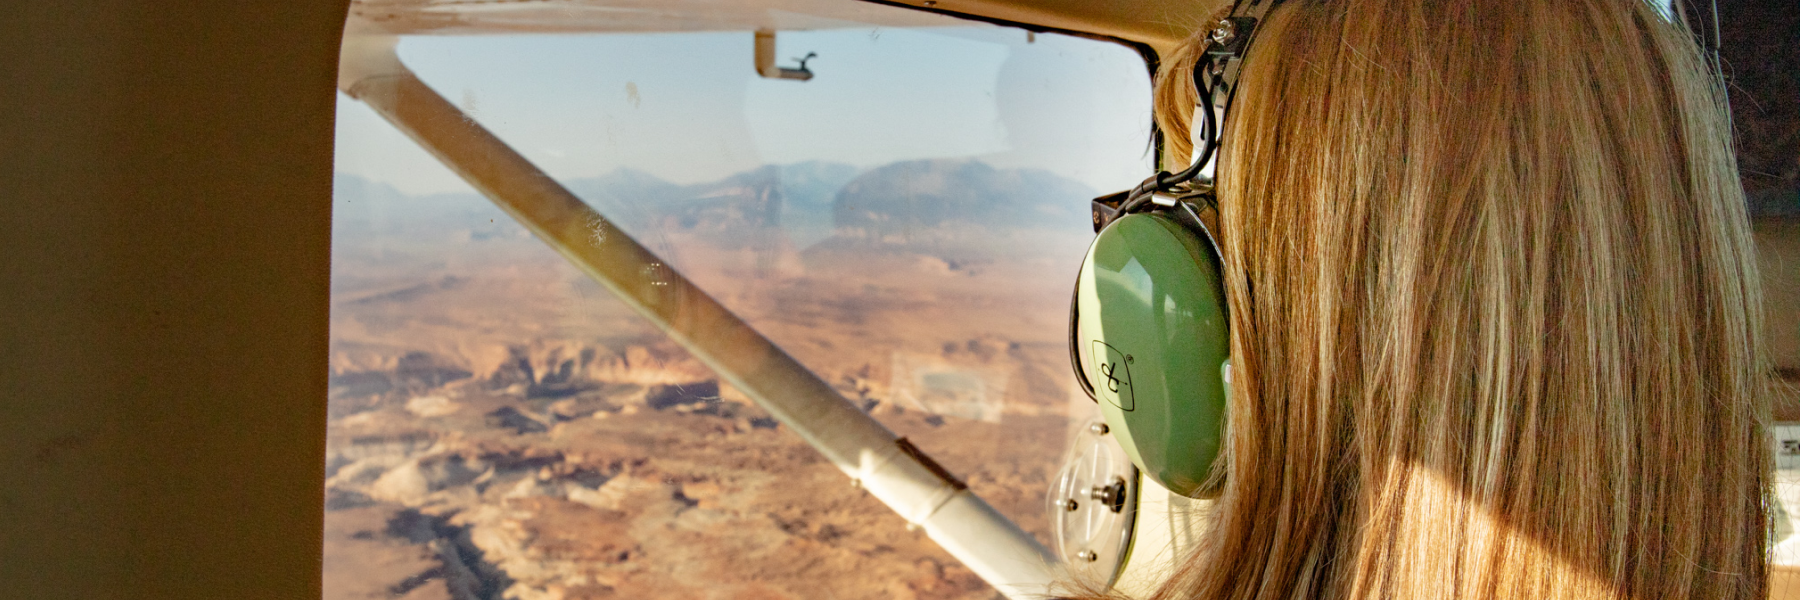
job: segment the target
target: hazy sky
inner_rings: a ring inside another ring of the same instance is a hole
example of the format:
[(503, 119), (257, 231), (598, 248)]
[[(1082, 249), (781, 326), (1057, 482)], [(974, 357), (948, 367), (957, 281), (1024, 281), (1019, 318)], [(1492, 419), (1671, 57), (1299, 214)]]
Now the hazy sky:
[[(1148, 174), (1149, 79), (1142, 59), (1128, 47), (1047, 33), (1028, 40), (1026, 32), (984, 25), (929, 29), (859, 28), (778, 33), (778, 64), (792, 65), (791, 57), (817, 52), (810, 65), (817, 77), (807, 82), (762, 79), (754, 73), (752, 32), (648, 34), (436, 36), (404, 38), (398, 54), (423, 80), (552, 175), (561, 178), (591, 177), (629, 166), (678, 183), (705, 181), (765, 164), (826, 160), (866, 167), (919, 158), (978, 158), (996, 166), (1044, 168), (1102, 191), (1128, 187)], [(413, 194), (469, 190), (461, 181), (362, 104), (339, 95), (337, 170), (388, 183)]]

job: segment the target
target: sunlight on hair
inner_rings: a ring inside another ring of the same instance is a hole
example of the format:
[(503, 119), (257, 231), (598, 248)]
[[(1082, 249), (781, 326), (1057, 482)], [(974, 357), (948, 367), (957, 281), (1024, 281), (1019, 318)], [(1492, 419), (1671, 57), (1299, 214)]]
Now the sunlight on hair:
[[(1211, 535), (1152, 597), (1160, 599), (1541, 598), (1762, 598), (1768, 595), (1768, 397), (1759, 276), (1720, 89), (1689, 32), (1642, 0), (1525, 1), (1321, 0), (1282, 4), (1262, 21), (1222, 130), (1217, 186), (1221, 253), (1232, 339), (1230, 474), (1211, 521)], [(1171, 155), (1186, 155), (1196, 93), (1190, 82), (1205, 40), (1198, 34), (1165, 58), (1154, 94)]]
[[(1395, 580), (1387, 582), (1391, 589), (1414, 591), (1435, 590), (1449, 597), (1480, 597), (1489, 589), (1496, 590), (1495, 597), (1611, 598), (1619, 593), (1614, 585), (1540, 542), (1527, 532), (1518, 531), (1431, 468), (1395, 460), (1390, 468), (1403, 473), (1407, 482), (1404, 493), (1405, 514), (1398, 529), (1402, 533), (1396, 544), (1401, 549), (1384, 570)], [(1459, 572), (1487, 573), (1488, 577), (1451, 577), (1447, 575)], [(1460, 589), (1443, 589), (1455, 583)]]

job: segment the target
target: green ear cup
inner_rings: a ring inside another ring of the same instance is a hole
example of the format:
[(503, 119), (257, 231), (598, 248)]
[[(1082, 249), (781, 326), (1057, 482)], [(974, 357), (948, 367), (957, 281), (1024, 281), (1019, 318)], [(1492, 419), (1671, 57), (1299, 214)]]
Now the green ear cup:
[(1173, 220), (1157, 214), (1134, 214), (1119, 218), (1102, 230), (1090, 248), (1078, 282), (1075, 343), (1085, 378), (1091, 383), (1105, 419), (1134, 462), (1149, 476), (1171, 491), (1190, 497), (1210, 497), (1219, 490), (1205, 486), (1224, 439), (1227, 393), (1224, 370), (1229, 354), (1228, 322), (1218, 260), (1210, 242)]

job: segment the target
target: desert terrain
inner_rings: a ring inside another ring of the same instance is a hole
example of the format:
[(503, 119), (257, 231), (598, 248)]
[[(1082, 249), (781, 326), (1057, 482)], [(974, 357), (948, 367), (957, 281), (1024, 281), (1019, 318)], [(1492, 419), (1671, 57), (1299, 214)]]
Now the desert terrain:
[[(483, 200), (473, 194), (410, 197), (371, 181), (340, 175), (336, 195), (324, 597), (351, 598), (993, 598), (996, 592), (823, 460), (809, 447)], [(1085, 416), (1091, 404), (1072, 385), (1065, 344), (1069, 287), (1086, 240), (1086, 188), (1042, 172), (994, 169), (977, 161), (913, 161), (865, 170), (824, 163), (772, 166), (703, 184), (675, 185), (630, 170), (565, 184), (897, 433), (907, 437), (1040, 540), (1049, 543), (1044, 496), (1070, 434), (1070, 415)]]

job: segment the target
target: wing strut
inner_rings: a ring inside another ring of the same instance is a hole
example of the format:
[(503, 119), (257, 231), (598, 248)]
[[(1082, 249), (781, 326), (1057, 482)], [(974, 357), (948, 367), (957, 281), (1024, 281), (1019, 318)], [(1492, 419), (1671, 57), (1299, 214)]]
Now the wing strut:
[(346, 35), (340, 60), (338, 88), (376, 111), (595, 281), (600, 283), (796, 433), (850, 477), (980, 576), (1009, 598), (1041, 597), (1049, 592), (1059, 568), (1053, 554), (911, 444), (896, 435), (836, 392), (832, 387), (695, 286), (659, 258), (426, 85), (398, 61), (392, 36), (357, 35), (353, 27)]

